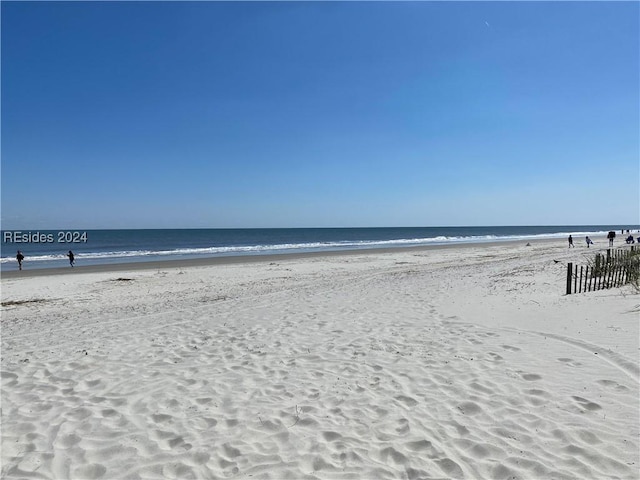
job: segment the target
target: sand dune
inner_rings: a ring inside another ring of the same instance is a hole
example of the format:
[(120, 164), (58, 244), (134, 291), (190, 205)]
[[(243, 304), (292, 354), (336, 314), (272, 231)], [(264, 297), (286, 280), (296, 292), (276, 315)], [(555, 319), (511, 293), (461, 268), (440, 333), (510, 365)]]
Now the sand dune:
[(567, 250), (564, 243), (542, 242), (528, 246), (520, 244), (287, 259), (270, 262), (122, 272), (79, 273), (2, 280), (2, 302), (18, 302), (2, 307), (2, 478), (90, 479), (103, 478), (427, 479), (432, 478), (506, 479), (639, 478), (639, 297), (629, 288), (563, 296), (565, 261), (582, 259), (587, 249)]

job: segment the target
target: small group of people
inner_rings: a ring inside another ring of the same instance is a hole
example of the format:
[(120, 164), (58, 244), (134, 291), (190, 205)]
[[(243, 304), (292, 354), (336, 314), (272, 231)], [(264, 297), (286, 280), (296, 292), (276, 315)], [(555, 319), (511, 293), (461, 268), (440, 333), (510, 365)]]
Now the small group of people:
[[(570, 234), (568, 238), (569, 248), (574, 248), (575, 246), (573, 242), (573, 238)], [(593, 243), (593, 241), (588, 237), (590, 236), (586, 236), (586, 242), (588, 249)]]
[[(607, 238), (609, 241), (609, 246), (613, 246), (613, 241), (616, 235), (614, 231), (610, 231), (607, 236)], [(635, 243), (633, 235), (629, 235), (625, 240), (627, 244)], [(569, 235), (568, 240), (569, 248), (575, 247), (573, 241), (572, 235)], [(588, 249), (594, 242), (586, 235), (585, 239)], [(640, 243), (640, 236), (638, 236), (637, 242)]]
[[(569, 248), (574, 248), (575, 246), (573, 242), (573, 238), (570, 234), (568, 238)], [(590, 236), (586, 236), (586, 242), (588, 249), (592, 243), (593, 245), (593, 241), (588, 237)]]
[[(23, 254), (19, 249), (17, 252), (16, 259), (18, 263), (19, 269), (20, 270), (22, 270), (22, 264), (25, 258)], [(72, 267), (74, 267), (75, 259), (75, 255), (70, 249), (66, 255), (69, 259), (70, 265)]]
[[(631, 244), (635, 243), (634, 237), (633, 236), (628, 229), (626, 232), (628, 235), (625, 240), (626, 244)], [(610, 231), (607, 236), (609, 240), (609, 246), (613, 246), (613, 241), (616, 235), (615, 231)], [(638, 236), (638, 243), (640, 243), (640, 236)], [(624, 234), (624, 230), (622, 230), (621, 233)]]

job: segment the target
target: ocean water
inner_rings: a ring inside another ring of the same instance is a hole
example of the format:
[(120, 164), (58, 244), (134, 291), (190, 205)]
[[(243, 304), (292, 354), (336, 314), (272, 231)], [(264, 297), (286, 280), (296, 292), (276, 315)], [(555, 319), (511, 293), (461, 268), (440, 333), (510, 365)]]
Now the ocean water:
[(289, 228), (267, 229), (160, 229), (124, 230), (2, 230), (0, 269), (11, 270), (18, 268), (15, 258), (18, 249), (25, 255), (24, 268), (33, 269), (58, 267), (68, 265), (67, 252), (72, 249), (76, 258), (76, 265), (86, 265), (210, 257), (255, 255), (415, 246), (514, 240), (533, 240), (537, 238), (555, 238), (564, 239), (571, 233), (578, 244), (586, 235), (597, 236), (613, 230), (620, 236), (621, 230), (636, 232), (640, 229), (639, 225), (589, 225), (585, 226), (509, 226), (366, 228)]

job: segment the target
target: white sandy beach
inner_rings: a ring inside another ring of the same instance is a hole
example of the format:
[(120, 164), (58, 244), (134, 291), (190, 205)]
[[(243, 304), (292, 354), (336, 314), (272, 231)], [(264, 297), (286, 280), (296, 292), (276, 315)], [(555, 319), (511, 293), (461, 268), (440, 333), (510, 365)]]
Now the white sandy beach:
[(509, 244), (277, 259), (261, 262), (84, 273), (70, 269), (64, 274), (2, 278), (2, 479), (214, 479), (221, 478), (310, 479), (617, 479), (640, 479), (639, 295), (628, 287), (564, 296), (567, 260), (585, 264), (594, 252), (578, 243), (572, 250), (561, 240)]

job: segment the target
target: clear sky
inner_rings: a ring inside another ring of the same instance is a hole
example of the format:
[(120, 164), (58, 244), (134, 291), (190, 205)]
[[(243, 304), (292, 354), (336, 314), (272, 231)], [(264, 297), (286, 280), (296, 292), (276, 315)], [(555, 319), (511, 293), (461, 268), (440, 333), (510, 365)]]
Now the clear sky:
[(640, 222), (640, 159), (639, 2), (631, 2), (131, 2), (1, 2), (2, 159), (2, 228), (145, 228), (627, 224)]

